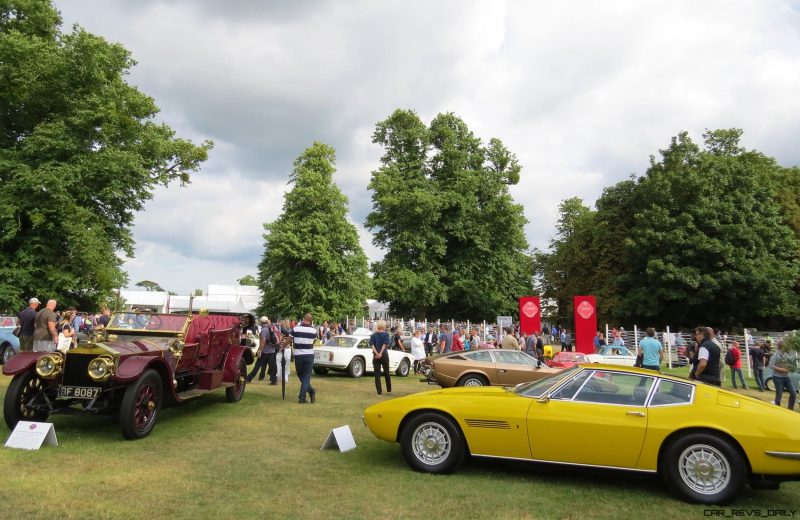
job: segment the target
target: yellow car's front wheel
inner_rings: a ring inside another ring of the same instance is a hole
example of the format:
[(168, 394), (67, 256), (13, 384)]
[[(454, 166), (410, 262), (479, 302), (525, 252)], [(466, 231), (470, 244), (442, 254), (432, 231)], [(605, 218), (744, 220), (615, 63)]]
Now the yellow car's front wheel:
[(418, 471), (433, 473), (449, 473), (457, 469), (464, 460), (465, 452), (465, 445), (458, 427), (450, 418), (442, 414), (429, 412), (414, 416), (404, 427), (400, 437), (403, 454), (408, 464), (414, 469)]

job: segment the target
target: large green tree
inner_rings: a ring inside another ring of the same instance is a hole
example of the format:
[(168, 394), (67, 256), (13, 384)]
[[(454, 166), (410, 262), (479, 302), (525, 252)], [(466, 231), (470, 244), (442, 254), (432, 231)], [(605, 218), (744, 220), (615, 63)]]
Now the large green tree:
[(373, 265), (376, 292), (379, 299), (390, 302), (393, 313), (421, 318), (449, 317), (474, 320), (492, 318), (499, 314), (517, 314), (516, 298), (531, 292), (532, 268), (523, 229), (526, 222), (521, 205), (514, 203), (507, 187), (519, 181), (520, 167), (516, 158), (497, 138), (486, 144), (473, 134), (464, 121), (450, 113), (438, 115), (427, 128), (413, 111), (397, 110), (390, 117), (376, 125), (373, 141), (383, 146), (385, 152), (378, 170), (374, 171), (369, 187), (373, 192), (373, 210), (367, 218), (367, 227), (375, 232), (374, 243), (385, 251), (384, 258)]
[(333, 182), (335, 152), (333, 148), (321, 143), (314, 143), (295, 160), (290, 180), (295, 185), (285, 196), (282, 215), (273, 222), (265, 224), (265, 248), (258, 270), (258, 285), (264, 293), (259, 310), (264, 315), (295, 318), (309, 311), (318, 319), (338, 319), (361, 314), (369, 290), (368, 261), (359, 243), (356, 227), (347, 220), (347, 199)]
[(791, 227), (797, 214), (796, 170), (780, 168), (773, 160), (756, 151), (747, 151), (738, 144), (742, 133), (737, 129), (707, 131), (702, 148), (693, 142), (685, 132), (677, 135), (652, 163), (644, 175), (607, 188), (596, 203), (597, 211), (575, 210), (575, 200), (563, 203), (559, 231), (548, 252), (537, 256), (537, 272), (545, 294), (559, 300), (561, 316), (568, 316), (566, 298), (571, 293), (597, 294), (600, 319), (659, 325), (690, 326), (702, 323), (725, 327), (746, 326), (791, 327), (798, 322), (798, 241)]
[(0, 307), (19, 307), (27, 296), (52, 297), (88, 308), (126, 282), (119, 251), (133, 257), (134, 243), (131, 230), (135, 215), (151, 197), (155, 187), (177, 181), (184, 185), (207, 157), (210, 141), (198, 146), (176, 136), (171, 128), (154, 120), (158, 110), (153, 99), (126, 83), (125, 76), (135, 64), (128, 51), (78, 27), (62, 34), (60, 14), (45, 0), (7, 0), (0, 3), (0, 193)]
[(707, 131), (703, 150), (694, 144), (686, 133), (680, 133), (662, 153), (660, 160), (652, 159), (650, 167), (640, 182), (634, 207), (635, 223), (626, 242), (628, 271), (619, 284), (624, 294), (623, 309), (634, 319), (647, 320), (659, 319), (678, 324), (708, 323), (726, 326), (758, 324), (786, 325), (786, 319), (797, 320), (798, 304), (795, 288), (798, 277), (797, 242), (778, 205), (763, 182), (763, 169), (775, 164), (756, 151), (747, 151), (739, 146), (740, 129)]

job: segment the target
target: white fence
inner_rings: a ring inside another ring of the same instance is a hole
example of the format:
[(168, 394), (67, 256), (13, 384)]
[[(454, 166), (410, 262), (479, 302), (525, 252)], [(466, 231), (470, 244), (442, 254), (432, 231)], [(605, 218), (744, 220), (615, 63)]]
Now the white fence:
[[(753, 336), (748, 329), (744, 329), (744, 333), (740, 335), (728, 334), (721, 334), (717, 338), (723, 346), (721, 354), (723, 357), (728, 350), (737, 341), (743, 364), (747, 371), (748, 377), (752, 377), (750, 349), (763, 343), (766, 338), (770, 338), (773, 349), (778, 340), (783, 338), (786, 332), (768, 332)], [(688, 365), (688, 360), (685, 354), (686, 347), (694, 342), (691, 332), (671, 331), (669, 326), (664, 331), (656, 332), (656, 337), (664, 346), (666, 351), (665, 355), (669, 368)], [(606, 337), (609, 345), (613, 340), (614, 331), (622, 331), (625, 345), (637, 349), (640, 340), (646, 337), (646, 332), (634, 325), (632, 331), (626, 331), (623, 326), (619, 329), (611, 328), (606, 324)]]

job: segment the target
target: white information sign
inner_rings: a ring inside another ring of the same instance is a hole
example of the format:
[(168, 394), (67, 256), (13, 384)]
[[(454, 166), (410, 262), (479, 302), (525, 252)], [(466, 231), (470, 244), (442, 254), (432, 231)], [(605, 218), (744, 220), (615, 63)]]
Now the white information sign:
[(335, 428), (330, 432), (322, 446), (321, 449), (330, 449), (335, 447), (339, 448), (340, 452), (345, 452), (355, 448), (356, 444), (352, 433), (348, 424), (341, 427)]
[(512, 326), (512, 317), (510, 316), (497, 316), (497, 324), (501, 329)]
[(6, 442), (4, 447), (33, 450), (37, 450), (44, 444), (54, 446), (58, 446), (54, 425), (50, 423), (19, 421)]

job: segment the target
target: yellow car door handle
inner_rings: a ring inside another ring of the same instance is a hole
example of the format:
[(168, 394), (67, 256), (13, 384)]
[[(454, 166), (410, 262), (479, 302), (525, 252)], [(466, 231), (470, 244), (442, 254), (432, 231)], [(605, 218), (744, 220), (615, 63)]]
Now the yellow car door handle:
[(641, 417), (645, 417), (645, 413), (644, 412), (636, 411), (629, 411), (628, 410), (627, 415), (631, 415)]

